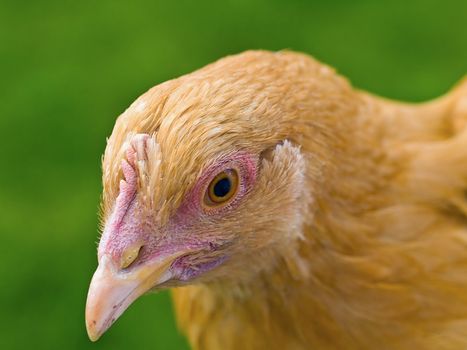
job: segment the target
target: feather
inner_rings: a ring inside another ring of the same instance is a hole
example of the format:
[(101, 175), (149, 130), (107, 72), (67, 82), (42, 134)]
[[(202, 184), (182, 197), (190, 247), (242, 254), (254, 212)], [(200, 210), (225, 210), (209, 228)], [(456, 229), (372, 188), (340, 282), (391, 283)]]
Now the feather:
[[(286, 51), (278, 52), (251, 51), (222, 59), (193, 73), (154, 87), (139, 98), (117, 121), (103, 158), (104, 212), (111, 212), (122, 174), (120, 166), (128, 144), (139, 133), (150, 135), (149, 153), (139, 167), (140, 180), (150, 207), (156, 212), (160, 226), (170, 223), (205, 170), (225, 155), (238, 151), (250, 152), (258, 157), (258, 175), (245, 200), (220, 218), (203, 217), (190, 226), (190, 237), (217, 243), (228, 252), (229, 260), (191, 283), (174, 284), (173, 297), (179, 326), (188, 337), (193, 349), (205, 350), (224, 349), (459, 349), (467, 346), (467, 80), (446, 95), (428, 103), (408, 104), (384, 99), (354, 88), (331, 68), (305, 55)], [(212, 256), (202, 253), (200, 259), (206, 262)]]

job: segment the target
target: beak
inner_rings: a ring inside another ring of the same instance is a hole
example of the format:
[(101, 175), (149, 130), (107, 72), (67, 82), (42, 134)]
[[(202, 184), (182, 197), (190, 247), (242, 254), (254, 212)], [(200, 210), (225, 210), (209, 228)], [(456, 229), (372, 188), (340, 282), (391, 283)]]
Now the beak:
[(173, 261), (182, 254), (178, 254), (158, 259), (148, 264), (137, 267), (133, 270), (127, 272), (123, 271), (118, 271), (108, 256), (102, 256), (100, 263), (91, 281), (87, 299), (85, 316), (87, 332), (89, 337), (92, 341), (96, 341), (130, 305), (134, 301), (140, 296), (156, 286), (168, 280), (172, 277), (169, 269)]

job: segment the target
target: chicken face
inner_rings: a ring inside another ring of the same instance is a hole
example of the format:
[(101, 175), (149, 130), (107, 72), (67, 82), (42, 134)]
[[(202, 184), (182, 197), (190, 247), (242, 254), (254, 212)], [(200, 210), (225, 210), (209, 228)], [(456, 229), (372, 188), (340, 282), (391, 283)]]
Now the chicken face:
[[(235, 72), (202, 71), (155, 87), (142, 96), (118, 119), (107, 145), (103, 161), (103, 231), (98, 250), (99, 265), (92, 279), (86, 307), (86, 323), (89, 337), (96, 341), (137, 297), (151, 290), (197, 283), (215, 283), (220, 280), (238, 283), (254, 278), (260, 271), (272, 268), (283, 252), (294, 254), (294, 243), (301, 237), (304, 214), (310, 203), (310, 174), (305, 175), (305, 160), (286, 127), (274, 121), (289, 112), (278, 104), (283, 100), (285, 85), (280, 80), (266, 89), (261, 79), (240, 79)], [(269, 73), (268, 65), (257, 65), (260, 74)]]
[[(159, 205), (155, 208), (154, 197), (148, 197), (148, 191), (156, 192), (148, 176), (158, 176), (160, 169), (152, 169), (148, 162), (154, 161), (154, 152), (160, 152), (155, 138), (145, 134), (138, 134), (133, 136), (127, 145), (126, 156), (121, 162), (122, 178), (111, 215), (107, 218), (98, 251), (99, 266), (93, 278), (89, 292), (86, 315), (88, 332), (91, 339), (96, 340), (134, 300), (149, 290), (198, 282), (208, 282), (220, 279), (231, 279), (247, 278), (269, 264), (274, 248), (298, 233), (300, 205), (295, 205), (302, 195), (303, 177), (302, 160), (299, 151), (288, 142), (276, 146), (267, 159), (261, 155), (242, 150), (235, 150), (219, 155), (203, 168), (194, 185), (185, 184), (187, 189), (182, 201), (166, 218), (162, 217), (164, 208)], [(244, 261), (256, 261), (255, 266), (245, 266)], [(279, 196), (284, 201), (276, 201)]]

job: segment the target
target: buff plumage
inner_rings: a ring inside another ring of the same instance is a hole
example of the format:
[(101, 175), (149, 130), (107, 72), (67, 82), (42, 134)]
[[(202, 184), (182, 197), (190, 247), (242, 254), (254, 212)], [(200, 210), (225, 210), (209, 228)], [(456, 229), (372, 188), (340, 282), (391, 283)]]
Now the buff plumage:
[(299, 53), (252, 51), (223, 59), (198, 71), (155, 87), (136, 100), (118, 120), (108, 143), (103, 162), (104, 195), (102, 204), (104, 224), (112, 212), (122, 177), (121, 163), (135, 135), (150, 135), (139, 169), (138, 194), (157, 216), (158, 228), (169, 222), (205, 169), (222, 155), (237, 150), (249, 152), (258, 158), (258, 178), (242, 205), (216, 221), (217, 228), (226, 234), (220, 237), (198, 225), (192, 233), (221, 244), (229, 239), (234, 243), (227, 254), (241, 258), (207, 272), (193, 283), (172, 283), (177, 320), (195, 350), (226, 349), (459, 349), (467, 346), (467, 101), (467, 83), (462, 83), (445, 96), (434, 101), (416, 105), (386, 100), (355, 89), (329, 67)]

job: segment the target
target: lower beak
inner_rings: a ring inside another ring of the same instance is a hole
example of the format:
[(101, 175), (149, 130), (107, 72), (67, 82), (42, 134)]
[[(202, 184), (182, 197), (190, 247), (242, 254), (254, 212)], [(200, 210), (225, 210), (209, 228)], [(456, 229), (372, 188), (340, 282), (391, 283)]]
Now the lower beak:
[(154, 287), (168, 280), (172, 277), (169, 269), (172, 263), (179, 255), (162, 258), (147, 265), (137, 267), (132, 271), (126, 272), (117, 270), (111, 262), (109, 256), (103, 255), (91, 282), (87, 298), (85, 317), (86, 317), (86, 326), (89, 338), (93, 341), (99, 340), (98, 339), (130, 305), (134, 301), (140, 296)]

